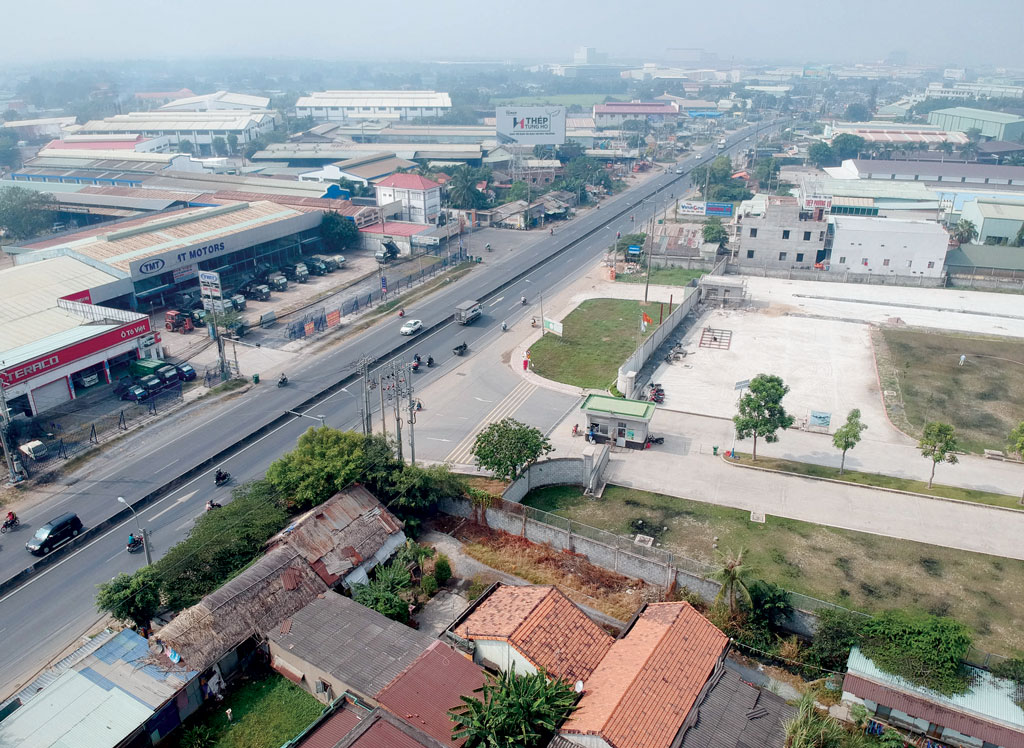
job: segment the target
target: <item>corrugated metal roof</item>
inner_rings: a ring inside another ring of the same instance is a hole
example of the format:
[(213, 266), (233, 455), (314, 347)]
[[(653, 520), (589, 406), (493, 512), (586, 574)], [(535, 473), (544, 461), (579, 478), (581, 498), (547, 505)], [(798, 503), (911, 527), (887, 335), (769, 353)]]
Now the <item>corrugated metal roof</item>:
[(994, 720), (1013, 726), (1019, 733), (1019, 746), (1024, 747), (1024, 710), (1015, 703), (1016, 687), (1011, 681), (998, 678), (986, 671), (970, 667), (973, 682), (968, 693), (947, 696), (913, 684), (899, 676), (884, 672), (855, 646), (851, 652), (847, 665), (848, 673), (866, 678), (876, 683), (923, 699), (944, 708), (970, 713), (987, 719)]
[(81, 129), (82, 133), (165, 131), (212, 130), (243, 130), (273, 118), (273, 115), (265, 112), (227, 110), (194, 112), (182, 111), (163, 111), (158, 110), (149, 112), (135, 112), (111, 116), (102, 120), (92, 120), (83, 125)]
[(737, 673), (729, 669), (728, 665), (719, 671), (705, 697), (692, 711), (687, 721), (694, 720), (687, 730), (680, 748), (783, 748), (785, 741), (784, 723), (797, 712), (780, 697), (743, 681)]
[(1010, 124), (1020, 122), (1024, 122), (1024, 118), (1019, 116), (995, 111), (978, 109), (965, 107), (953, 107), (943, 109), (933, 110), (932, 114), (950, 116), (1004, 124)]
[(998, 201), (983, 199), (977, 199), (976, 202), (980, 213), (986, 218), (1020, 221), (1024, 221), (1024, 201)]
[(269, 97), (240, 94), (221, 90), (210, 94), (190, 96), (173, 100), (159, 108), (163, 110), (184, 110), (189, 107), (196, 106), (200, 111), (215, 103), (224, 103), (234, 105), (238, 108), (257, 109), (266, 109), (269, 105), (270, 101)]
[(397, 107), (452, 107), (449, 93), (429, 90), (414, 91), (402, 90), (329, 90), (320, 92), (313, 92), (310, 96), (299, 97), (295, 104), (297, 108), (353, 107), (368, 108)]
[(980, 268), (985, 269), (991, 268), (995, 269), (1024, 271), (1024, 249), (1016, 247), (993, 245), (972, 245), (963, 245), (948, 252), (945, 261), (946, 266), (950, 268), (956, 268), (962, 271), (969, 271)]
[(333, 748), (349, 734), (359, 723), (362, 717), (367, 713), (343, 701), (336, 710), (312, 730), (296, 744), (296, 748)]
[(154, 713), (151, 708), (119, 688), (107, 688), (74, 670), (68, 670), (25, 706), (15, 712), (0, 724), (0, 748), (114, 748)]
[(407, 721), (380, 709), (376, 709), (366, 717), (361, 722), (336, 748), (442, 748), (446, 745), (451, 745), (450, 741), (440, 742), (423, 732)]

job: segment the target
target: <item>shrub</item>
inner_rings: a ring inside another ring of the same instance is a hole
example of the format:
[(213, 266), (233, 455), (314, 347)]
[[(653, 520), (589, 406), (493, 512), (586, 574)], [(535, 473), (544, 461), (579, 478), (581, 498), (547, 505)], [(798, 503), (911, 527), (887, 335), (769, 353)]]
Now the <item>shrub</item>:
[(1019, 685), (1024, 685), (1024, 659), (1020, 658), (1016, 658), (1006, 660), (997, 664), (991, 668), (991, 671), (996, 677), (1008, 679)]
[(793, 611), (791, 606), (789, 592), (773, 583), (757, 580), (751, 585), (749, 590), (751, 597), (751, 609), (749, 620), (752, 625), (764, 626), (776, 633), (783, 626)]
[(438, 579), (433, 575), (426, 575), (421, 579), (421, 583), (420, 585), (422, 594), (428, 597), (431, 597), (438, 592)]
[(966, 626), (952, 619), (925, 614), (902, 611), (889, 611), (865, 622), (861, 626), (863, 641), (860, 648), (880, 669), (907, 679), (914, 683), (947, 695), (966, 692), (970, 684), (970, 677), (963, 662), (971, 646), (971, 636)]
[(807, 663), (830, 670), (844, 671), (851, 648), (859, 643), (861, 627), (865, 620), (849, 611), (833, 609), (823, 609), (818, 612), (818, 625), (811, 646), (806, 650), (804, 659)]
[(439, 586), (443, 586), (452, 578), (452, 570), (449, 559), (444, 554), (439, 554), (435, 562), (434, 575)]
[(214, 730), (207, 725), (198, 725), (185, 731), (182, 736), (179, 744), (180, 748), (212, 748), (216, 742)]

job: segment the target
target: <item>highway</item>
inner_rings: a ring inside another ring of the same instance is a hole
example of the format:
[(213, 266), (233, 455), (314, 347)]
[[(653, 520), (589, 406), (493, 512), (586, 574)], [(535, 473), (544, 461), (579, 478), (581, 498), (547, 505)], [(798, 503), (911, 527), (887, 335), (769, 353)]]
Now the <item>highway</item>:
[[(8, 578), (33, 562), (23, 545), (40, 524), (64, 511), (76, 511), (86, 527), (95, 526), (124, 508), (115, 499), (123, 495), (130, 503), (177, 477), (189, 474), (213, 455), (263, 428), (266, 432), (219, 463), (211, 465), (139, 512), (142, 524), (150, 530), (154, 560), (184, 537), (209, 498), (229, 500), (230, 487), (213, 488), (213, 471), (219, 467), (231, 472), (235, 484), (263, 476), (271, 461), (293, 447), (298, 437), (317, 421), (295, 416), (266, 429), (287, 411), (351, 376), (360, 357), (389, 360), (395, 347), (405, 341), (397, 331), (404, 321), (396, 316), (381, 321), (371, 329), (303, 360), (304, 367), (288, 372), (291, 385), (281, 389), (266, 381), (243, 396), (213, 405), (198, 404), (121, 441), (99, 459), (96, 468), (82, 480), (55, 492), (50, 499), (22, 513), (23, 527), (0, 538), (0, 579)], [(703, 162), (691, 157), (682, 163), (683, 175), (672, 169), (602, 203), (601, 209), (589, 212), (515, 255), (515, 262), (485, 262), (463, 277), (406, 308), (406, 318), (422, 319), (428, 329), (449, 317), (457, 303), (468, 298), (508, 301), (489, 308), (512, 310), (521, 295), (532, 299), (560, 286), (566, 279), (586, 270), (609, 247), (615, 232), (629, 233), (670, 201), (669, 194), (682, 195), (689, 185), (689, 170)], [(4, 698), (19, 689), (45, 664), (90, 629), (99, 618), (94, 601), (96, 584), (145, 564), (143, 553), (126, 554), (125, 539), (136, 523), (131, 519), (65, 554), (63, 558), (0, 599), (0, 694)], [(500, 334), (501, 316), (487, 314), (470, 327), (448, 323), (421, 334), (414, 348), (398, 355), (409, 361), (413, 350), (433, 355), (439, 365), (416, 374), (418, 387), (445, 375), (452, 365), (452, 346), (465, 340), (472, 354), (477, 345)], [(354, 381), (304, 409), (310, 415), (323, 416), (332, 427), (358, 429), (362, 386)], [(742, 146), (746, 137), (778, 124), (762, 123), (729, 136), (729, 150)]]

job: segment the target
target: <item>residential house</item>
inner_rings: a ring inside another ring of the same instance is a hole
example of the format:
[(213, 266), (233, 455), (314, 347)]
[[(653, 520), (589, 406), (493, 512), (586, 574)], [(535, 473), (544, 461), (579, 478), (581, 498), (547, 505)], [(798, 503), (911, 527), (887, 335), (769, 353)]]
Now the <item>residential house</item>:
[(36, 693), (23, 695), (24, 704), (0, 723), (0, 747), (49, 748), (53, 746), (88, 746), (96, 748), (112, 748), (123, 745), (146, 746), (163, 738), (201, 705), (204, 697), (202, 685), (195, 671), (168, 672), (154, 665), (148, 641), (132, 630), (125, 628)]
[(864, 704), (875, 722), (893, 726), (911, 734), (914, 740), (942, 741), (932, 744), (984, 748), (1024, 748), (1024, 710), (1020, 705), (1020, 688), (1010, 681), (996, 677), (984, 670), (970, 667), (971, 683), (966, 693), (947, 696), (914, 684), (901, 677), (885, 672), (855, 647), (849, 656), (843, 686), (843, 701)]
[(436, 223), (441, 210), (440, 184), (416, 174), (403, 173), (390, 175), (375, 184), (378, 205), (385, 205), (399, 201), (402, 205), (400, 220), (418, 223)]
[(671, 748), (692, 710), (701, 701), (710, 680), (723, 666), (729, 638), (687, 603), (650, 603), (636, 616), (628, 629), (613, 645), (583, 685), (583, 695), (576, 710), (562, 726), (560, 735), (572, 743), (589, 748)]
[(406, 541), (401, 522), (396, 518), (363, 486), (353, 485), (342, 490), (320, 505), (298, 517), (283, 531), (269, 540), (268, 547), (289, 546), (304, 559), (328, 586), (342, 585), (346, 588), (369, 581), (368, 574), (374, 567), (390, 558)]
[(553, 677), (562, 678), (570, 682), (587, 681), (614, 643), (614, 639), (589, 618), (554, 586), (514, 586), (495, 584), (457, 619), (449, 629), (456, 639), (471, 645), (474, 662), (503, 672), (513, 668), (520, 673), (531, 673), (543, 670)]
[(336, 593), (328, 591), (281, 620), (266, 634), (273, 668), (327, 704), (348, 692), (374, 707), (377, 695), (416, 660), (435, 641), (430, 637)]
[(303, 173), (298, 177), (302, 181), (334, 182), (344, 179), (364, 185), (379, 181), (400, 170), (413, 168), (417, 166), (416, 162), (399, 158), (392, 152), (382, 152), (340, 161), (326, 165), (317, 170)]
[(279, 545), (235, 577), (191, 607), (183, 611), (157, 633), (156, 643), (164, 647), (164, 655), (170, 663), (198, 671), (211, 667), (251, 637), (272, 629), (328, 590), (328, 586), (297, 550), (287, 545)]
[(346, 737), (332, 748), (441, 748), (452, 745), (451, 741), (440, 742), (422, 731), (409, 722), (384, 710), (376, 709), (360, 721)]

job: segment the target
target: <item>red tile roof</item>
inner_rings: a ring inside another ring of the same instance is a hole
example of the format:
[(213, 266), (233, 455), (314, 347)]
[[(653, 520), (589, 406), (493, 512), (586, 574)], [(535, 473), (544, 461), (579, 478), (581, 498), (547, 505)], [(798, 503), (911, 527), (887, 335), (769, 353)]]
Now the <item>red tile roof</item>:
[(726, 649), (728, 638), (687, 603), (659, 603), (648, 605), (624, 638), (617, 640), (590, 678), (584, 682), (584, 693), (577, 710), (562, 727), (562, 733), (599, 735), (614, 748), (669, 748), (672, 742)]
[(572, 681), (588, 679), (615, 641), (554, 586), (501, 586), (496, 588), (454, 631), (464, 639), (506, 641), (537, 667), (545, 669), (550, 675)]
[(393, 174), (382, 180), (376, 183), (376, 186), (387, 187), (393, 187), (403, 189), (426, 190), (437, 188), (440, 186), (438, 183), (417, 174), (405, 173)]
[(440, 641), (435, 642), (375, 697), (379, 704), (441, 742), (450, 745), (462, 745), (464, 740), (452, 741), (453, 724), (448, 714), (448, 710), (460, 705), (462, 696), (472, 696), (474, 691), (482, 687), (485, 681), (484, 670)]

